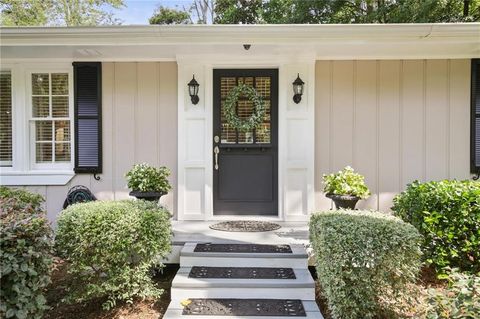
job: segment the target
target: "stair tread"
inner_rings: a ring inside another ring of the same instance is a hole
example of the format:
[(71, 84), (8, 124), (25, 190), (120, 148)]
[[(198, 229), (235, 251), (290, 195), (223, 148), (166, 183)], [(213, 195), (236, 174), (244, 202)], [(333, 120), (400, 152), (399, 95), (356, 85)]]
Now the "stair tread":
[[(175, 305), (171, 302), (163, 318), (166, 319), (184, 318), (199, 319), (225, 318), (234, 319), (276, 319), (283, 319), (287, 317), (296, 318), (295, 316), (246, 316), (238, 315), (232, 316), (218, 315), (182, 315), (183, 307), (179, 304)], [(306, 316), (300, 316), (297, 318), (318, 319), (324, 319), (315, 301), (308, 301), (302, 300), (302, 303), (305, 310)]]
[(240, 258), (267, 258), (271, 257), (278, 258), (294, 258), (298, 259), (309, 258), (303, 245), (299, 244), (291, 244), (289, 245), (292, 251), (288, 253), (268, 252), (267, 253), (261, 252), (194, 252), (197, 243), (186, 243), (183, 248), (180, 255), (182, 256), (199, 257), (217, 257)]
[(177, 273), (172, 283), (172, 288), (215, 288), (224, 287), (247, 288), (287, 288), (314, 288), (315, 286), (314, 281), (310, 273), (307, 269), (293, 269), (296, 277), (295, 279), (255, 279), (247, 278), (249, 279), (241, 278), (194, 278), (188, 277), (192, 267), (181, 267)]

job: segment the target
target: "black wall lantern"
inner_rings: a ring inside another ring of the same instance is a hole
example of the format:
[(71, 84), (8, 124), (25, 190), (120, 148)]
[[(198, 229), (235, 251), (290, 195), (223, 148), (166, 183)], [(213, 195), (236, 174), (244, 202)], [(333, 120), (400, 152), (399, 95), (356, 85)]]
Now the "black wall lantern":
[(196, 105), (199, 101), (198, 93), (199, 89), (199, 85), (197, 81), (195, 79), (194, 74), (192, 79), (188, 84), (189, 92), (189, 96), (190, 94), (192, 104)]
[(293, 100), (297, 105), (301, 100), (301, 99), (303, 92), (304, 84), (305, 84), (299, 76), (299, 74), (297, 74), (297, 77), (293, 83), (292, 84), (294, 93)]

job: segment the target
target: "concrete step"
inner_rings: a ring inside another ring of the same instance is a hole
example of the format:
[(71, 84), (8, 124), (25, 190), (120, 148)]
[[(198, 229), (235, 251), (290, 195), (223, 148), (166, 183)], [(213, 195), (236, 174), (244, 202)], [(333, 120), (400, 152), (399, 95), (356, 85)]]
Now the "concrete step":
[(190, 298), (264, 298), (286, 299), (315, 300), (315, 284), (310, 272), (306, 269), (293, 269), (296, 279), (243, 279), (221, 278), (189, 278), (191, 267), (183, 267), (179, 269), (172, 283), (171, 294), (172, 301), (179, 305), (182, 300)]
[(223, 316), (201, 315), (182, 315), (183, 307), (175, 305), (172, 300), (163, 318), (166, 319), (213, 319), (217, 318), (240, 319), (284, 319), (288, 317), (293, 318), (319, 319), (324, 319), (315, 301), (302, 301), (302, 303), (306, 313), (306, 316), (267, 316), (242, 316), (238, 315), (230, 316)]
[(308, 256), (303, 245), (299, 244), (290, 244), (291, 253), (268, 253), (250, 252), (246, 253), (240, 252), (195, 252), (196, 243), (186, 243), (183, 248), (180, 254), (180, 265), (183, 267), (200, 266), (219, 267), (268, 267), (291, 268), (307, 268)]

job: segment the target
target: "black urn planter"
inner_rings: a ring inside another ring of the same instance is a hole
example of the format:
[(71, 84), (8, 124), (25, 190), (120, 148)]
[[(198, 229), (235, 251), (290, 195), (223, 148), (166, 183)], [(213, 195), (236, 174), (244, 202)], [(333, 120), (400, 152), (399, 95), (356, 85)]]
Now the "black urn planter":
[(158, 202), (158, 201), (161, 197), (162, 196), (166, 194), (165, 192), (148, 192), (136, 191), (132, 191), (128, 194), (131, 196), (133, 196), (137, 198), (138, 199), (142, 199), (147, 201), (151, 201)]
[(360, 199), (359, 197), (350, 195), (325, 194), (327, 195), (325, 196), (331, 199), (332, 199), (337, 209), (355, 209), (356, 204)]

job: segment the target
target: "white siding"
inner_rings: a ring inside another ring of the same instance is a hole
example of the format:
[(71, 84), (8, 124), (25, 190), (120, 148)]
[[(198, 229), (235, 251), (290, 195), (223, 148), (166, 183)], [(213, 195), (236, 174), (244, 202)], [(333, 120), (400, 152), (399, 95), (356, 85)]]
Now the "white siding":
[(469, 156), (470, 60), (384, 60), (380, 61), (316, 61), (316, 120), (315, 165), (316, 169), (315, 184), (317, 210), (330, 208), (332, 203), (323, 196), (322, 174), (336, 171), (347, 165), (351, 165), (366, 177), (366, 182), (372, 193), (371, 198), (359, 204), (360, 207), (387, 210), (391, 207), (393, 196), (404, 189), (407, 184), (417, 179), (423, 181), (446, 179), (465, 179), (469, 177)]
[(170, 168), (172, 172), (170, 181), (174, 189), (160, 201), (172, 211), (176, 212), (175, 202), (177, 178), (176, 166), (177, 160), (177, 64), (173, 62), (149, 63), (103, 63), (102, 81), (103, 105), (102, 111), (103, 139), (103, 172), (99, 181), (94, 180), (92, 175), (77, 175), (65, 186), (32, 186), (27, 188), (43, 195), (46, 199), (46, 207), (49, 219), (53, 222), (60, 211), (69, 188), (76, 185), (86, 185), (99, 199), (108, 200), (129, 198), (124, 175), (134, 163), (147, 162), (153, 165), (164, 165)]

